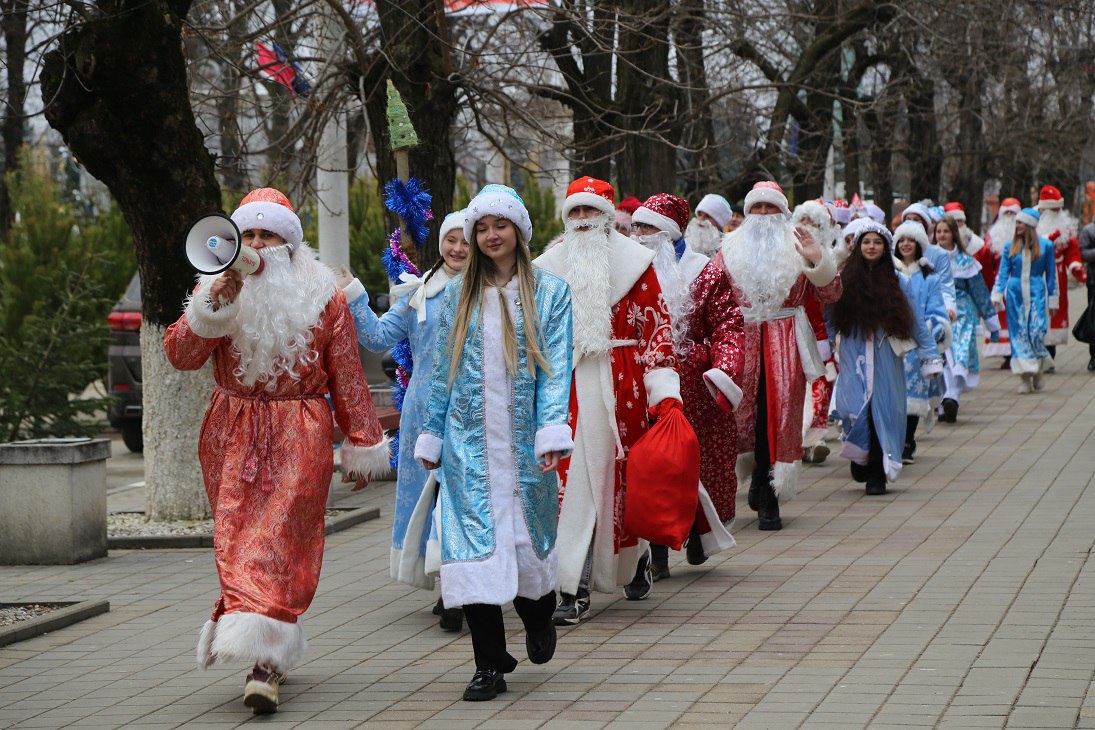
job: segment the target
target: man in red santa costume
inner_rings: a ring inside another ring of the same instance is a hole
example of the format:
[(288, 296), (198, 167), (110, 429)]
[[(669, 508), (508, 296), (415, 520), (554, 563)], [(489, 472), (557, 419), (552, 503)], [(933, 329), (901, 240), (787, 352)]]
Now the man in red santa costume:
[[(983, 255), (976, 258), (982, 265), (982, 274), (990, 291), (995, 283), (1003, 250), (1009, 245), (1014, 236), (1016, 217), (1022, 209), (1022, 204), (1017, 198), (1009, 197), (1002, 201), (995, 221), (986, 233)], [(1007, 318), (1002, 303), (997, 303), (1000, 328), (998, 341), (993, 342), (987, 335), (983, 347), (983, 356), (988, 357), (999, 356), (1005, 358), (1000, 369), (1009, 369), (1011, 347), (1007, 329)]]
[[(571, 286), (573, 321), (574, 359), (569, 418), (575, 445), (571, 457), (560, 464), (561, 483), (557, 572), (561, 601), (553, 617), (556, 625), (577, 625), (590, 611), (590, 589), (609, 593), (632, 580), (641, 556), (650, 571), (647, 545), (622, 530), (627, 451), (649, 427), (647, 409), (666, 399), (681, 400), (670, 319), (653, 266), (654, 253), (614, 230), (613, 188), (606, 182), (583, 176), (569, 185), (562, 209), (565, 230), (561, 242), (537, 258), (533, 263), (564, 279)], [(642, 596), (650, 593), (649, 581)]]
[[(759, 512), (758, 527), (762, 530), (782, 529), (778, 501), (794, 496), (801, 467), (803, 407), (807, 382), (818, 378), (824, 371), (805, 305), (812, 294), (821, 306), (837, 301), (843, 289), (830, 251), (804, 226), (794, 226), (783, 191), (775, 182), (761, 181), (752, 188), (745, 201), (746, 219), (739, 229), (725, 238), (721, 252), (726, 271), (735, 287), (745, 322), (745, 357), (740, 378), (727, 373), (744, 394), (736, 412), (739, 432), (738, 481), (750, 478), (749, 507)], [(734, 390), (727, 385), (723, 393), (729, 401)]]
[[(633, 215), (633, 238), (655, 252), (654, 265), (671, 318), (678, 363), (683, 365), (690, 359), (693, 346), (706, 340), (730, 312), (723, 312), (714, 317), (693, 316), (695, 304), (691, 288), (710, 261), (708, 257), (694, 250), (682, 232), (689, 222), (689, 205), (683, 198), (667, 193), (659, 193), (649, 197)], [(686, 560), (693, 565), (702, 564), (712, 555), (735, 545), (727, 527), (734, 521), (737, 482), (731, 472), (736, 456), (736, 447), (725, 416), (720, 417), (700, 380), (693, 378), (691, 395), (685, 395), (685, 414), (697, 435), (701, 449), (699, 499), (697, 519), (687, 541)], [(668, 546), (653, 544), (651, 548), (652, 580), (669, 577)], [(641, 563), (634, 580), (624, 591), (630, 596), (639, 594), (646, 581), (641, 572)], [(710, 210), (714, 207), (709, 195), (705, 208)], [(707, 421), (708, 415), (716, 415), (715, 421)], [(723, 428), (711, 428), (716, 423), (722, 424)]]
[[(811, 293), (805, 305), (815, 337), (820, 358), (824, 364), (825, 370), (821, 376), (813, 380), (806, 392), (803, 417), (803, 462), (819, 464), (825, 462), (830, 450), (823, 440), (828, 428), (829, 414), (837, 368), (832, 352), (824, 319), (823, 307)], [(831, 206), (818, 199), (798, 205), (793, 212), (792, 220), (795, 225), (806, 227), (823, 246), (829, 250), (835, 264), (839, 266), (846, 250), (841, 241), (842, 236), (841, 211), (851, 212), (846, 203), (841, 207), (835, 204), (845, 201), (835, 201)]]
[(312, 601), (319, 580), (324, 544), (324, 515), (333, 469), (333, 417), (346, 436), (340, 452), (344, 481), (356, 481), (355, 490), (389, 469), (389, 446), (377, 418), (359, 358), (353, 319), (332, 271), (318, 261), (314, 251), (303, 242), (301, 223), (287, 198), (277, 190), (265, 188), (249, 192), (231, 218), (242, 232), (242, 243), (256, 250), (264, 263), (261, 271), (244, 280), (235, 270), (200, 278), (181, 318), (167, 329), (164, 345), (169, 361), (180, 370), (198, 370), (212, 357), (216, 387), (205, 416), (197, 451), (214, 520), (214, 549), (222, 591), (198, 639), (197, 658), (201, 667), (235, 660), (255, 663), (245, 685), (245, 704), (258, 714), (277, 710), (279, 682), (304, 658), (306, 642), (300, 618)]
[[(1056, 357), (1057, 346), (1068, 343), (1071, 331), (1068, 312), (1068, 274), (1072, 275), (1077, 282), (1086, 282), (1086, 277), (1080, 254), (1078, 236), (1080, 225), (1064, 208), (1063, 196), (1058, 188), (1047, 185), (1040, 189), (1038, 207), (1040, 217), (1037, 228), (1038, 235), (1051, 241), (1054, 247), (1058, 281), (1059, 307), (1050, 319), (1050, 328), (1045, 338), (1046, 347), (1052, 357)], [(1054, 372), (1055, 368), (1051, 366), (1048, 372)]]

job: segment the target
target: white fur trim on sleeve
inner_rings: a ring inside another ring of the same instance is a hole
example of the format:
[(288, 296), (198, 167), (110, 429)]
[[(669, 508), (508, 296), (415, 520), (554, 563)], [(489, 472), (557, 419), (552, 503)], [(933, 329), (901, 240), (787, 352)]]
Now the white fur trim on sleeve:
[(367, 293), (363, 285), (359, 279), (355, 277), (344, 289), (346, 300), (351, 303)]
[(817, 287), (824, 287), (833, 281), (837, 275), (837, 269), (832, 257), (823, 246), (822, 251), (822, 260), (816, 265), (812, 265), (804, 259), (803, 272), (809, 281)]
[(1059, 298), (1057, 294), (1047, 295), (1047, 307), (1051, 309), (1059, 309)]
[(989, 332), (995, 332), (1000, 330), (999, 316), (997, 314), (993, 314), (991, 317), (985, 320), (985, 325)]
[(1074, 261), (1069, 264), (1067, 268), (1071, 272), (1076, 272), (1082, 268), (1081, 262)]
[(199, 289), (189, 297), (186, 305), (185, 312), (190, 329), (198, 336), (209, 339), (216, 339), (227, 335), (234, 330), (235, 319), (239, 310), (238, 300), (221, 306), (217, 310), (213, 309), (207, 290)]
[(831, 344), (828, 339), (823, 340), (817, 340), (817, 346), (820, 359), (824, 362), (830, 360), (832, 356)]
[(668, 397), (681, 402), (679, 374), (671, 368), (656, 368), (644, 374), (644, 384), (647, 395), (647, 407), (652, 407)]
[(736, 410), (742, 399), (743, 395), (742, 391), (725, 372), (717, 368), (711, 368), (703, 374), (704, 382), (710, 393), (713, 398), (717, 397), (718, 391), (722, 393)]
[(537, 459), (550, 452), (568, 452), (573, 450), (574, 446), (571, 429), (568, 424), (550, 424), (541, 428), (535, 433), (534, 452)]
[(421, 433), (416, 441), (415, 447), (414, 458), (419, 461), (427, 461), (435, 463), (439, 463), (441, 456), (443, 442), (441, 438), (434, 434), (426, 432)]
[(371, 479), (387, 474), (391, 468), (390, 441), (387, 437), (383, 437), (381, 441), (371, 446), (361, 446), (353, 444), (348, 440), (344, 440), (341, 447), (341, 465), (344, 474), (367, 477)]

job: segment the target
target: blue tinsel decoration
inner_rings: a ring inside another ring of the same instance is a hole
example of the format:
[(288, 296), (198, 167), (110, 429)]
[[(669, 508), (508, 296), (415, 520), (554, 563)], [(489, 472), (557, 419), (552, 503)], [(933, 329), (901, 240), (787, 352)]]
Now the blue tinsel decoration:
[(421, 248), (428, 236), (428, 222), (431, 216), (431, 196), (422, 180), (412, 177), (405, 183), (397, 179), (390, 180), (385, 186), (385, 206), (401, 218), (416, 247)]
[(397, 429), (390, 439), (390, 466), (395, 471), (398, 467), (398, 459), (400, 439), (398, 430)]

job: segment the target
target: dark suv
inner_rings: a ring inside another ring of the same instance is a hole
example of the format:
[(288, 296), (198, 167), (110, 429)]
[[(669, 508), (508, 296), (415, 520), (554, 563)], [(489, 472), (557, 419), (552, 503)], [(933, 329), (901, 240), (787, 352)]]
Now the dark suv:
[[(132, 452), (143, 452), (142, 419), (142, 372), (139, 334), (142, 320), (139, 274), (135, 274), (122, 297), (114, 307), (107, 319), (111, 334), (108, 356), (109, 361), (108, 388), (114, 400), (108, 416), (111, 426), (119, 430), (126, 446)], [(391, 398), (390, 389), (395, 377), (395, 365), (389, 353), (373, 354), (359, 347), (359, 352), (375, 405), (380, 409), (390, 410)], [(370, 305), (379, 315), (387, 310), (389, 297), (385, 294), (370, 295)]]

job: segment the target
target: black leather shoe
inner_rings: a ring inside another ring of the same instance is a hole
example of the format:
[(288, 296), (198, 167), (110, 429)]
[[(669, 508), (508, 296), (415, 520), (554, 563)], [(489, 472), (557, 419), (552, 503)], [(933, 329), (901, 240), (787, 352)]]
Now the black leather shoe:
[(686, 560), (691, 565), (701, 565), (708, 559), (704, 551), (699, 531), (698, 525), (694, 524), (688, 538), (686, 549)]
[(1087, 366), (1087, 371), (1091, 372), (1095, 372), (1095, 357), (1092, 357), (1089, 361), (1088, 365)]
[(957, 401), (947, 398), (949, 399), (943, 399), (942, 403), (943, 415), (939, 420), (951, 423), (955, 423), (959, 405)]
[(869, 480), (866, 485), (865, 491), (867, 495), (884, 495), (887, 491), (884, 481)]
[(865, 483), (868, 478), (868, 470), (866, 465), (856, 463), (853, 460), (850, 464), (850, 470), (853, 481), (860, 483)]
[(441, 610), (440, 616), (439, 625), (442, 630), (454, 632), (460, 632), (463, 628), (463, 612), (462, 608), (446, 609)]
[(507, 691), (507, 686), (502, 673), (495, 670), (480, 669), (476, 671), (472, 679), (465, 688), (463, 695), (463, 701), (485, 701), (494, 699), (497, 695)]
[(758, 515), (758, 529), (762, 531), (777, 531), (782, 529), (782, 522), (777, 508), (774, 512), (769, 510), (761, 510)]
[(543, 629), (534, 633), (526, 631), (526, 649), (529, 660), (534, 664), (543, 664), (549, 661), (555, 653), (557, 642), (557, 632), (554, 624), (550, 619)]

